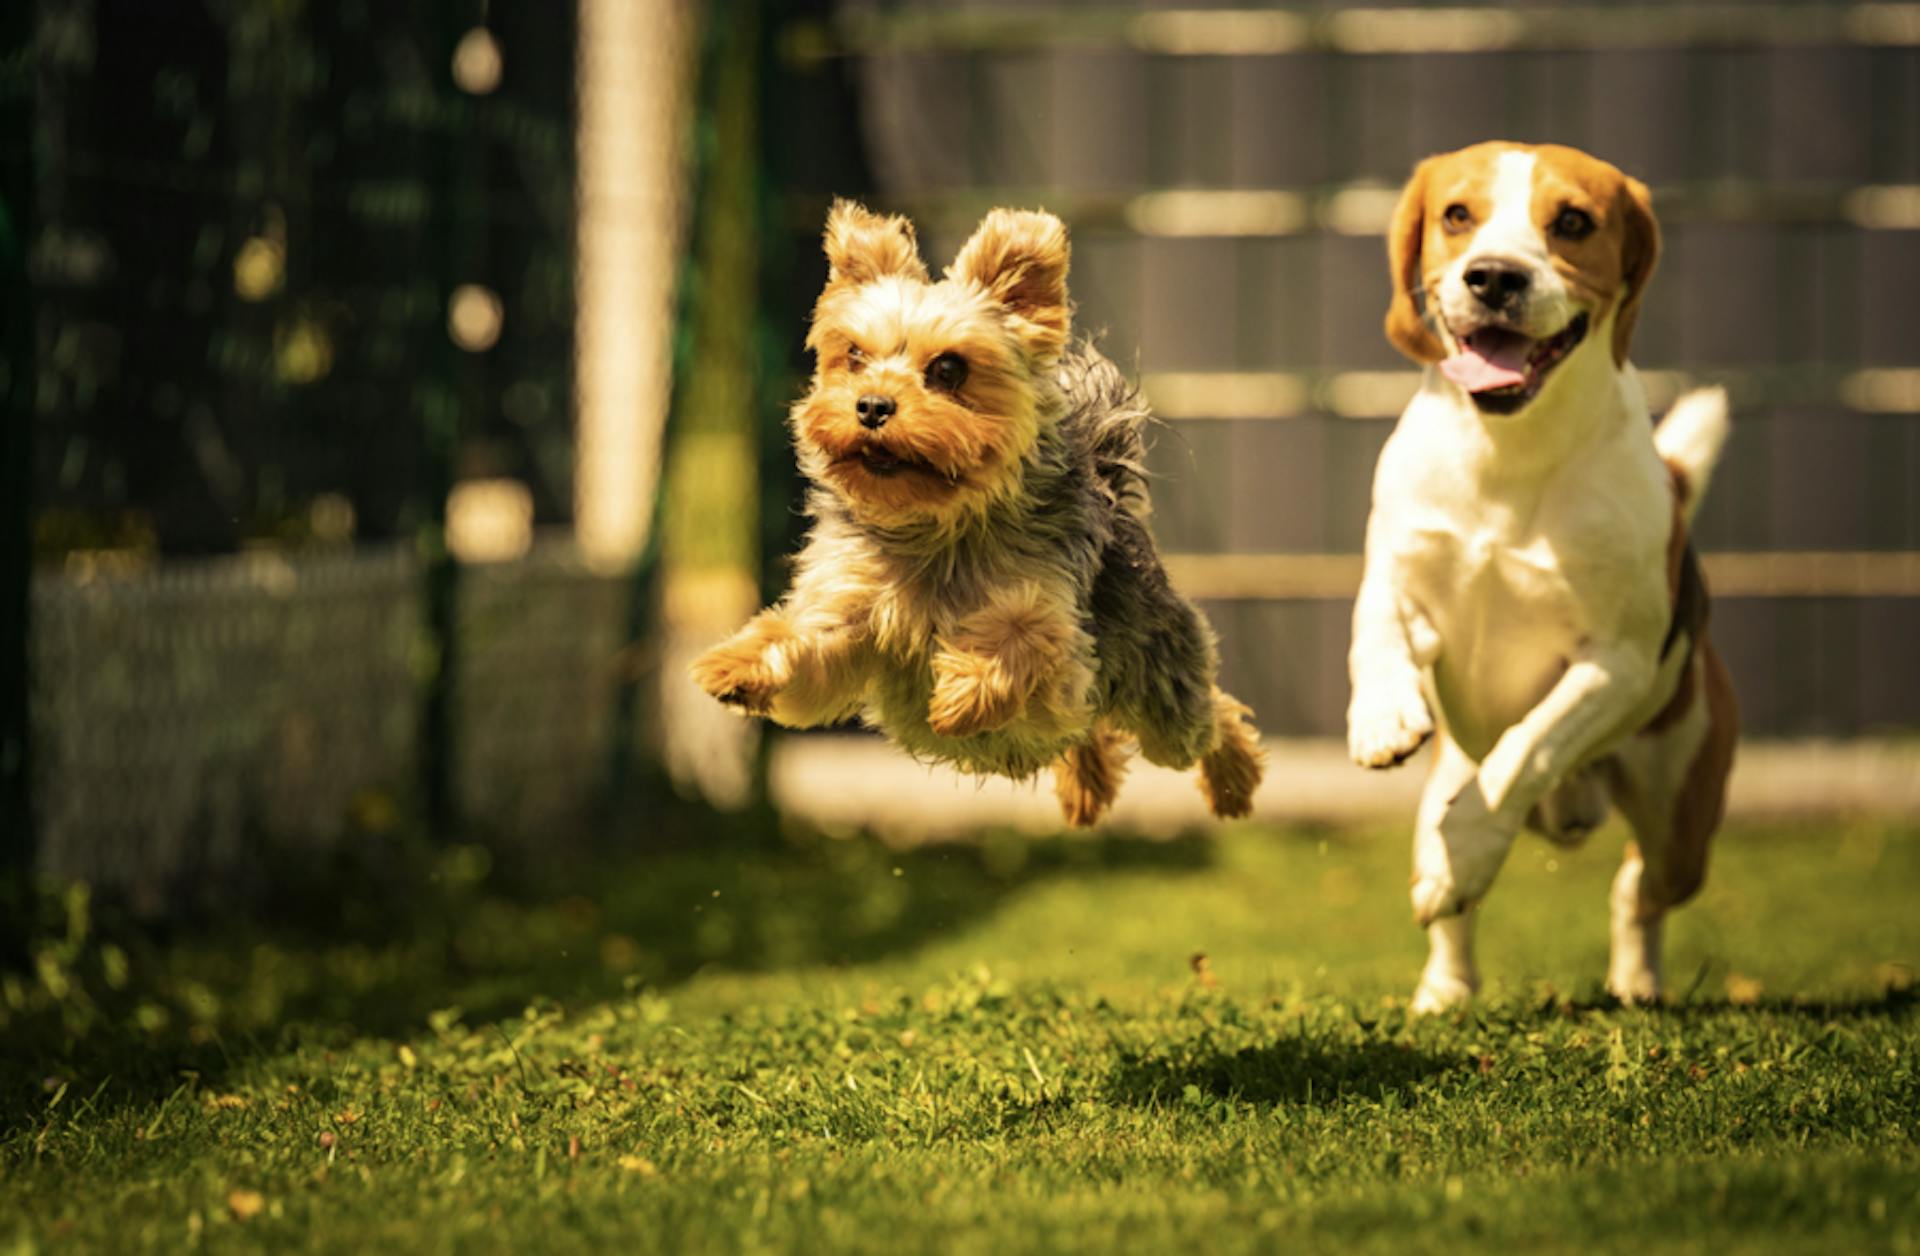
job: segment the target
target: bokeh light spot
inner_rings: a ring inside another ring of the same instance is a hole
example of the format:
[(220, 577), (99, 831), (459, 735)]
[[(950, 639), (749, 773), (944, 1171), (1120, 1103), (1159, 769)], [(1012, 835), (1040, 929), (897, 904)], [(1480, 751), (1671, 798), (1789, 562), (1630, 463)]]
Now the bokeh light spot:
[(498, 295), (485, 285), (467, 284), (456, 288), (449, 303), (448, 322), (449, 333), (456, 344), (470, 352), (484, 352), (496, 344), (501, 334), (504, 318), (504, 307)]

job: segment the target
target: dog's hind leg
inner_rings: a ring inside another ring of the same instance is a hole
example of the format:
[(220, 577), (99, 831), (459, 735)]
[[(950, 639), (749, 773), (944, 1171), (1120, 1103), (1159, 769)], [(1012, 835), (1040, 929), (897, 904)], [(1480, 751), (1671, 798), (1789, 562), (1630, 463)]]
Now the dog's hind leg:
[(1253, 797), (1263, 777), (1265, 757), (1260, 747), (1258, 733), (1250, 720), (1251, 708), (1216, 688), (1212, 692), (1215, 744), (1200, 760), (1200, 786), (1213, 814), (1222, 818), (1237, 818), (1251, 814)]
[[(1475, 961), (1473, 939), (1477, 908), (1473, 905), (1457, 913), (1428, 922), (1429, 955), (1410, 1007), (1415, 1014), (1430, 1014), (1466, 1003), (1479, 988), (1479, 975)], [(1415, 874), (1427, 861), (1447, 858), (1446, 843), (1438, 828), (1453, 796), (1474, 777), (1476, 765), (1447, 734), (1438, 734), (1433, 765), (1419, 805), (1414, 836)]]
[(1098, 635), (1096, 650), (1107, 699), (1100, 705), (1118, 728), (1136, 737), (1142, 757), (1154, 764), (1179, 769), (1201, 765), (1201, 787), (1215, 816), (1234, 817), (1247, 814), (1262, 773), (1262, 759), (1247, 707), (1217, 689), (1218, 655), (1212, 631), (1197, 607), (1172, 588), (1143, 523), (1123, 510), (1115, 518), (1115, 535), (1102, 557), (1102, 566), (1091, 593), (1091, 618)]
[(1732, 761), (1738, 721), (1737, 704), (1725, 669), (1710, 643), (1704, 640), (1667, 709), (1606, 761), (1610, 791), (1636, 834), (1612, 885), (1609, 991), (1625, 1003), (1653, 1002), (1662, 996), (1661, 941), (1665, 914), (1695, 894), (1705, 879), (1710, 841), (1723, 816), (1725, 785)]
[(1091, 593), (1090, 620), (1098, 639), (1095, 649), (1105, 698), (1099, 705), (1117, 727), (1136, 736), (1142, 757), (1156, 765), (1180, 769), (1191, 767), (1217, 743), (1216, 715), (1212, 699), (1218, 660), (1212, 632), (1196, 607), (1171, 587), (1144, 524), (1124, 511), (1114, 517), (1115, 535), (1106, 549)]
[(1087, 741), (1069, 748), (1053, 764), (1055, 791), (1066, 820), (1075, 827), (1092, 827), (1114, 802), (1124, 776), (1130, 748), (1126, 736), (1103, 721), (1094, 726)]

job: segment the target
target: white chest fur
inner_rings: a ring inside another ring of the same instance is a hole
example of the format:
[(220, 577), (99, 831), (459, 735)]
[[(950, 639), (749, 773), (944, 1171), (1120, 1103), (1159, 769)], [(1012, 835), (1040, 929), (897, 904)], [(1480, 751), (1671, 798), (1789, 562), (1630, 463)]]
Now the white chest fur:
[(1426, 656), (1432, 705), (1454, 739), (1476, 760), (1547, 693), (1582, 649), (1596, 640), (1638, 642), (1657, 652), (1669, 612), (1664, 556), (1671, 525), (1671, 491), (1655, 450), (1636, 382), (1617, 374), (1599, 385), (1559, 391), (1579, 403), (1535, 407), (1514, 420), (1482, 417), (1455, 389), (1429, 386), (1412, 402), (1381, 459), (1370, 531), (1370, 558), (1387, 561), (1404, 608), (1432, 637)]

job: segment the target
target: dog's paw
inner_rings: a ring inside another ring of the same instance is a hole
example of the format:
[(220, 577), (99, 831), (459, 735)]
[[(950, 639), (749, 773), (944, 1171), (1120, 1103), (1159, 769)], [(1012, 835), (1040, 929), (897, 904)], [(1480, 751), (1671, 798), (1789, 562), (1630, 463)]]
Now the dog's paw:
[(1409, 1005), (1411, 1013), (1418, 1016), (1433, 1015), (1460, 1007), (1471, 1001), (1477, 991), (1472, 983), (1452, 974), (1424, 972)]
[(1376, 769), (1397, 766), (1418, 751), (1433, 734), (1434, 722), (1425, 699), (1415, 684), (1405, 684), (1366, 690), (1356, 694), (1348, 714), (1349, 748), (1354, 761), (1364, 767)]
[(1661, 976), (1657, 970), (1644, 964), (1623, 964), (1616, 962), (1610, 966), (1606, 987), (1609, 993), (1624, 1005), (1655, 1005), (1661, 1000), (1663, 991)]
[(690, 667), (690, 674), (697, 685), (715, 699), (748, 714), (767, 715), (784, 682), (769, 651), (753, 642), (727, 642), (701, 655)]
[(1110, 808), (1117, 795), (1117, 787), (1111, 779), (1100, 775), (1081, 764), (1072, 763), (1064, 758), (1054, 765), (1055, 792), (1064, 818), (1069, 825), (1076, 828), (1091, 828)]
[(966, 653), (946, 652), (936, 657), (933, 664), (934, 683), (928, 709), (928, 723), (933, 732), (941, 736), (960, 737), (1002, 729), (1019, 715), (1024, 704), (1023, 695), (1016, 692), (996, 660)]

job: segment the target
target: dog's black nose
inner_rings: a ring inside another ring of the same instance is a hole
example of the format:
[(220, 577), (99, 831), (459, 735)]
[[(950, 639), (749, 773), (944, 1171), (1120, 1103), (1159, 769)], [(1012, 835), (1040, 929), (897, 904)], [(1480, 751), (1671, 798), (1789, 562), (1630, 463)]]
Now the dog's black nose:
[(1489, 259), (1472, 263), (1465, 272), (1464, 279), (1469, 290), (1478, 301), (1492, 309), (1500, 310), (1516, 302), (1530, 287), (1530, 273), (1522, 267), (1499, 260)]
[(876, 394), (867, 394), (860, 397), (856, 404), (856, 413), (861, 424), (868, 429), (877, 429), (883, 426), (896, 409), (896, 404), (893, 398)]

